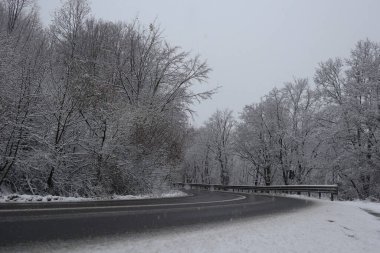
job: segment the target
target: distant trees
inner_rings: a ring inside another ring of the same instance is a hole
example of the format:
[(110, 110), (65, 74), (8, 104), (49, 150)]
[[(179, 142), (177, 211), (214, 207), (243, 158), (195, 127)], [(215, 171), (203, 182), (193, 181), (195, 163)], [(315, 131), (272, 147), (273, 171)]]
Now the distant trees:
[[(340, 184), (341, 196), (347, 198), (357, 197), (363, 199), (370, 197), (380, 197), (380, 147), (379, 143), (380, 109), (380, 51), (377, 43), (367, 40), (358, 42), (348, 59), (343, 60), (338, 58), (328, 60), (319, 64), (314, 77), (314, 85), (310, 85), (307, 79), (296, 79), (292, 82), (286, 83), (282, 89), (274, 89), (259, 102), (245, 107), (241, 113), (239, 121), (229, 134), (229, 152), (229, 157), (234, 157), (234, 163), (229, 163), (229, 176), (241, 184), (265, 185), (278, 184)], [(215, 115), (197, 133), (185, 157), (185, 172), (192, 175), (193, 181), (200, 182), (196, 173), (206, 173), (211, 176), (220, 169), (216, 166), (205, 166), (206, 163), (195, 163), (194, 158), (199, 161), (212, 151), (212, 144)], [(211, 157), (211, 161), (218, 161), (218, 155)], [(227, 183), (221, 179), (218, 183)]]
[(271, 185), (273, 178), (273, 173), (275, 157), (275, 147), (276, 143), (275, 136), (273, 135), (274, 127), (278, 126), (274, 124), (269, 125), (267, 111), (269, 103), (256, 105), (246, 106), (243, 110), (241, 117), (242, 122), (238, 124), (236, 131), (236, 140), (235, 145), (236, 151), (240, 159), (247, 161), (251, 165), (250, 174), (253, 180), (252, 182), (245, 182), (247, 183), (251, 183), (258, 186), (263, 179), (265, 185)]
[(233, 129), (235, 122), (232, 115), (232, 111), (226, 110), (222, 111), (218, 111), (214, 113), (206, 123), (204, 128), (200, 129), (193, 134), (193, 140), (184, 163), (185, 176), (185, 180), (192, 182), (199, 181), (206, 183), (220, 183), (224, 185), (228, 185), (231, 177), (233, 166)]
[(232, 171), (233, 158), (232, 153), (232, 142), (233, 144), (232, 132), (234, 125), (234, 120), (232, 116), (232, 111), (226, 110), (222, 111), (218, 111), (211, 116), (210, 120), (206, 124), (206, 128), (208, 129), (210, 136), (210, 150), (215, 157), (217, 161), (218, 166), (220, 170), (220, 182), (224, 185), (228, 185), (230, 180), (230, 175)]
[(188, 131), (188, 114), (190, 104), (210, 97), (213, 92), (194, 93), (191, 89), (192, 84), (206, 81), (210, 69), (204, 61), (166, 42), (155, 24), (145, 27), (137, 22), (130, 24), (106, 22), (90, 17), (90, 7), (87, 0), (67, 0), (56, 12), (50, 28), (46, 31), (42, 29), (32, 1), (20, 0), (0, 1), (0, 55), (1, 59), (0, 78), (1, 91), (0, 98), (0, 184), (14, 191), (45, 194), (76, 195), (95, 195), (113, 193), (121, 194), (153, 190), (170, 179), (170, 171), (177, 168), (182, 161), (184, 144)]
[(183, 180), (186, 182), (195, 183), (197, 182), (209, 184), (219, 182), (220, 178), (220, 175), (216, 169), (215, 160), (211, 151), (211, 142), (209, 132), (205, 127), (203, 127), (195, 130), (193, 129), (190, 133), (188, 142), (186, 142), (187, 146), (186, 152), (184, 157), (183, 166)]

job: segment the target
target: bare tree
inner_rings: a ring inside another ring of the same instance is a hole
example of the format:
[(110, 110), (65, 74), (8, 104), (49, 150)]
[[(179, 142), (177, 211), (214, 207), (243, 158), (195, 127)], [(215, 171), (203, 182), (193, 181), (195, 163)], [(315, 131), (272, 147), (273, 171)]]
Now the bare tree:
[(229, 184), (231, 170), (232, 158), (232, 132), (235, 122), (232, 115), (232, 111), (228, 110), (220, 111), (214, 113), (206, 124), (207, 129), (208, 129), (211, 141), (210, 144), (210, 148), (215, 156), (215, 158), (219, 165), (220, 173), (220, 180), (221, 184), (225, 185)]
[[(8, 1), (4, 4), (8, 10), (6, 14), (8, 19), (7, 28), (1, 27), (0, 32), (0, 42), (3, 50), (0, 51), (3, 64), (0, 75), (0, 82), (2, 92), (0, 96), (2, 121), (0, 124), (0, 170), (1, 174), (0, 179), (0, 185), (4, 182), (14, 168), (15, 164), (24, 162), (30, 154), (30, 144), (38, 142), (35, 130), (35, 125), (38, 121), (38, 117), (39, 101), (41, 93), (41, 84), (45, 76), (46, 42), (45, 38), (37, 17), (35, 11), (32, 9), (24, 13), (24, 8), (30, 1)], [(20, 160), (20, 153), (24, 154)]]

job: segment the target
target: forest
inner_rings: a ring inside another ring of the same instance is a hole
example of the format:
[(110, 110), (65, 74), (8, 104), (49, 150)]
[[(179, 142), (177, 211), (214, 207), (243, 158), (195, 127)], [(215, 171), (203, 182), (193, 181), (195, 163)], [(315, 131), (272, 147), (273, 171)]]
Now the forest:
[(205, 81), (210, 70), (205, 61), (165, 41), (159, 28), (152, 24), (146, 27), (139, 23), (108, 22), (91, 17), (89, 2), (84, 0), (68, 0), (55, 12), (51, 25), (46, 29), (42, 26), (34, 0), (9, 0), (0, 2), (0, 86), (0, 185), (14, 192), (45, 195), (50, 194), (69, 196), (96, 196), (104, 194), (130, 194), (153, 191), (170, 184), (171, 171), (177, 169), (181, 161), (185, 139), (187, 135), (190, 106), (193, 102), (209, 98), (213, 91), (195, 93), (190, 89), (193, 84)]
[(369, 40), (360, 41), (354, 45), (349, 58), (332, 58), (318, 64), (313, 78), (296, 78), (272, 90), (258, 102), (247, 105), (237, 117), (228, 109), (216, 111), (202, 127), (192, 127), (192, 105), (211, 98), (216, 91), (205, 88), (203, 92), (195, 92), (193, 86), (197, 84), (206, 84), (211, 69), (203, 58), (167, 42), (161, 28), (155, 23), (145, 25), (137, 20), (131, 23), (106, 21), (92, 17), (90, 3), (85, 0), (66, 0), (55, 12), (49, 27), (42, 26), (35, 0), (0, 0), (0, 187), (16, 193), (69, 196), (96, 196), (112, 194), (134, 194), (166, 189), (175, 181), (203, 183), (265, 185), (286, 184), (339, 184), (341, 199), (380, 199), (380, 44)]
[(367, 40), (357, 42), (348, 59), (332, 58), (320, 63), (311, 82), (306, 78), (296, 78), (292, 81), (285, 83), (281, 89), (274, 88), (258, 102), (246, 106), (236, 120), (229, 109), (216, 111), (204, 126), (194, 131), (184, 160), (185, 180), (189, 182), (216, 183), (242, 185), (338, 184), (341, 198), (348, 199), (365, 199), (370, 198), (379, 199), (380, 195), (380, 128), (380, 44)]

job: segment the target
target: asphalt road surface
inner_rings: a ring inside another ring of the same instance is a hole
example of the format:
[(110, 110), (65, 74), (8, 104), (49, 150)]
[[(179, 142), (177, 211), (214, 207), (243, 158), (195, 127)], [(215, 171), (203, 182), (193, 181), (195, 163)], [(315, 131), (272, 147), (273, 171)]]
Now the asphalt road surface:
[(239, 193), (212, 191), (188, 191), (192, 196), (162, 199), (96, 201), (86, 202), (58, 203), (34, 203), (0, 204), (0, 245), (14, 245), (20, 243), (56, 240), (76, 239), (125, 233), (141, 232), (148, 230), (211, 222), (223, 221), (252, 216), (256, 217), (261, 215), (293, 211), (299, 208), (310, 206), (314, 202), (301, 199)]

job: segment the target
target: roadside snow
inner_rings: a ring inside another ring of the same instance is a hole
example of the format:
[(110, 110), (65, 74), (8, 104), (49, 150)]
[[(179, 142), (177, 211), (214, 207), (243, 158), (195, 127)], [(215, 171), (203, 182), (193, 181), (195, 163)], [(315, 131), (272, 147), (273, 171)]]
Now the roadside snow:
[(340, 202), (346, 205), (349, 205), (357, 207), (362, 209), (365, 210), (376, 213), (380, 215), (380, 203), (373, 202), (367, 201), (344, 201)]
[[(353, 206), (359, 208), (363, 210), (372, 212), (380, 215), (380, 203), (378, 202), (373, 202), (368, 200), (364, 200), (344, 201), (340, 201), (336, 200), (336, 203), (340, 203), (338, 204)], [(283, 194), (282, 196), (305, 199), (310, 200), (314, 200), (314, 198), (308, 197), (305, 195), (297, 195)], [(324, 195), (326, 196), (322, 196), (323, 201), (330, 201), (328, 196)], [(275, 196), (277, 195), (269, 194), (267, 195), (271, 196)]]
[[(290, 213), (238, 220), (229, 222), (175, 228), (170, 230), (161, 230), (143, 234), (131, 235), (124, 235), (76, 241), (55, 242), (20, 246), (16, 248), (4, 248), (5, 252), (105, 252), (121, 253), (126, 252), (163, 252), (167, 253), (204, 252), (226, 253), (251, 252), (279, 252), (283, 253), (290, 252), (339, 252), (346, 253), (355, 252), (378, 253), (380, 246), (380, 220), (364, 211), (356, 205), (346, 203), (316, 200), (316, 205)], [(372, 204), (378, 208), (380, 204)]]
[(53, 196), (49, 195), (47, 196), (33, 195), (29, 195), (11, 194), (0, 196), (0, 203), (34, 202), (69, 202), (88, 201), (111, 200), (124, 200), (139, 199), (162, 198), (167, 198), (187, 196), (187, 194), (179, 190), (172, 190), (167, 192), (161, 193), (157, 193), (142, 195), (113, 195), (109, 197), (86, 198), (80, 197), (69, 197)]

